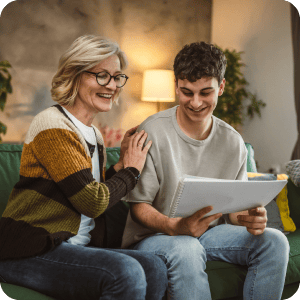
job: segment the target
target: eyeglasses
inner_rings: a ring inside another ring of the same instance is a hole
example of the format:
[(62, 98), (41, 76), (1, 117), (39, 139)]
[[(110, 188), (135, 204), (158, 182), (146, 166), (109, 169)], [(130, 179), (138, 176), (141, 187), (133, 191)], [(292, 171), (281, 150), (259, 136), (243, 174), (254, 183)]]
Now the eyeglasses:
[(100, 86), (104, 86), (108, 85), (112, 78), (113, 78), (116, 84), (116, 87), (120, 88), (124, 86), (126, 84), (127, 80), (129, 77), (124, 74), (120, 74), (113, 76), (106, 72), (107, 71), (102, 71), (98, 73), (90, 72), (91, 71), (86, 71), (84, 72), (92, 74), (96, 76), (96, 80), (97, 82)]

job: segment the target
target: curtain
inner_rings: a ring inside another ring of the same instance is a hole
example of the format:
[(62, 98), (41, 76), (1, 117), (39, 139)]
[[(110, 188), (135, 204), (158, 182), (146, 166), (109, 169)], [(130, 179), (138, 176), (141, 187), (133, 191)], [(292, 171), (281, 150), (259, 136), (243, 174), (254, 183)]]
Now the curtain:
[(291, 14), (292, 44), (293, 48), (294, 68), (294, 85), (295, 101), (295, 105), (297, 118), (298, 139), (294, 148), (291, 159), (293, 160), (300, 159), (300, 19), (298, 11), (295, 6), (291, 4)]

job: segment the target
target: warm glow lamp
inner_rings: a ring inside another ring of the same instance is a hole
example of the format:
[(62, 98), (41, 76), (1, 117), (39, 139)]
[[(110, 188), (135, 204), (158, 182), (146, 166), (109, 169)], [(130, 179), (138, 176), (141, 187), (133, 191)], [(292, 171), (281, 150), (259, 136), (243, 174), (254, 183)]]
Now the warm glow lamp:
[(175, 84), (173, 71), (169, 70), (145, 70), (144, 73), (143, 80), (142, 97), (142, 101), (148, 101), (157, 102), (158, 112), (160, 107), (160, 102), (175, 102)]

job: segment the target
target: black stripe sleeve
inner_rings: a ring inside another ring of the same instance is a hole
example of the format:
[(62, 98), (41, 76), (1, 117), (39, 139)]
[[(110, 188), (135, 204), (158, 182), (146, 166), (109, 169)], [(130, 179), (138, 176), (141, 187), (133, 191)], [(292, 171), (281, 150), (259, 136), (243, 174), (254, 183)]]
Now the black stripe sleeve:
[(114, 168), (113, 165), (105, 172), (105, 179), (108, 180), (117, 173)]
[(119, 201), (135, 187), (136, 183), (135, 177), (134, 177), (133, 173), (128, 170), (123, 169), (119, 171), (113, 176), (108, 180), (103, 183), (108, 187), (110, 194), (109, 203), (107, 209), (108, 209), (114, 205)]

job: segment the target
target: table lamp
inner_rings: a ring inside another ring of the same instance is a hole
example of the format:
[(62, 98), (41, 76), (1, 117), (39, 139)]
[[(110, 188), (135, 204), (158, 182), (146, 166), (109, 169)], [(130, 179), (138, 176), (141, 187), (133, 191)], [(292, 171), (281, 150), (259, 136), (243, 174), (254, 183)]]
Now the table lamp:
[(143, 79), (142, 96), (142, 101), (157, 102), (157, 110), (160, 111), (160, 102), (175, 102), (175, 84), (173, 71), (167, 70), (156, 69), (154, 70), (148, 70), (144, 71)]

